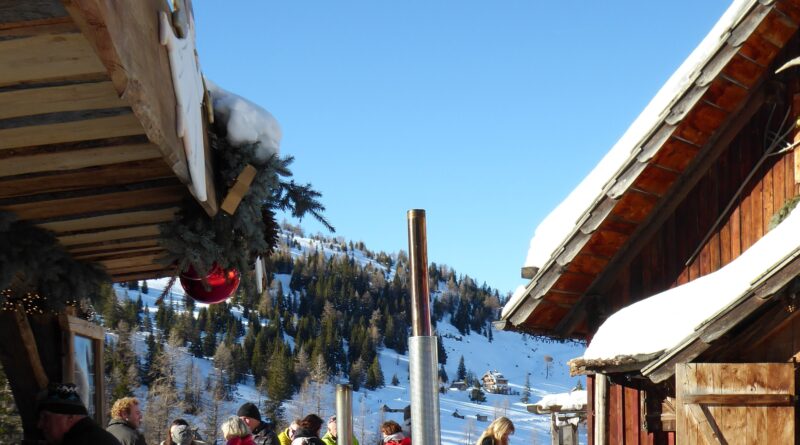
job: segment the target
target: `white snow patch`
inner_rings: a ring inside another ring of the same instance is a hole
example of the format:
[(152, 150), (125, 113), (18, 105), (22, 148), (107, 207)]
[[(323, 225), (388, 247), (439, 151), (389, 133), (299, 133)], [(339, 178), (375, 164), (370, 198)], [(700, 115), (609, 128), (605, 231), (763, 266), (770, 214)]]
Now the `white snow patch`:
[(259, 143), (259, 148), (256, 152), (256, 159), (263, 162), (279, 152), (279, 148), (282, 137), (282, 131), (278, 122), (271, 113), (258, 105), (242, 97), (227, 91), (206, 79), (207, 86), (213, 100), (215, 118), (224, 124), (227, 130), (227, 138), (231, 144), (236, 145), (251, 143)]
[(559, 407), (559, 409), (563, 411), (570, 410), (576, 410), (585, 409), (587, 402), (587, 392), (584, 390), (576, 390), (566, 393), (561, 393), (546, 395), (542, 399), (535, 403), (542, 410), (548, 410), (554, 407)]

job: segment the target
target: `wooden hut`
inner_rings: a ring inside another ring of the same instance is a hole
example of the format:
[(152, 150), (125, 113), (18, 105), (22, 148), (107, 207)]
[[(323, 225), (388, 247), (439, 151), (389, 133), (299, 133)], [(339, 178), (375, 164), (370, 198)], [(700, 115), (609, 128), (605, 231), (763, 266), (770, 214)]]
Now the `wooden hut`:
[[(159, 0), (116, 1), (112, 0), (0, 0), (0, 209), (52, 232), (72, 257), (102, 266), (115, 282), (174, 275), (174, 269), (156, 261), (165, 253), (157, 241), (160, 223), (171, 220), (183, 199), (195, 199), (210, 216), (218, 210), (205, 129), (209, 119), (201, 106), (204, 89), (180, 95), (187, 77), (176, 79), (170, 67), (178, 63), (167, 44), (168, 35), (187, 34), (191, 22), (173, 22), (170, 2)], [(104, 330), (69, 313), (32, 315), (13, 305), (0, 312), (0, 360), (9, 379), (24, 428), (25, 443), (37, 443), (35, 401), (37, 393), (51, 381), (79, 382), (86, 404), (100, 423), (108, 407), (102, 407), (102, 357)], [(187, 40), (185, 65), (196, 67), (181, 74), (198, 80), (193, 42)], [(187, 112), (181, 105), (194, 98), (196, 106)], [(191, 20), (188, 5), (180, 17)]]
[[(637, 444), (796, 443), (796, 412), (795, 361), (800, 349), (797, 303), (800, 248), (792, 216), (773, 229), (770, 224), (786, 213), (800, 190), (800, 157), (797, 152), (800, 99), (800, 67), (778, 68), (800, 56), (800, 0), (763, 1), (737, 0), (591, 175), (540, 225), (531, 247), (539, 249), (522, 271), (531, 282), (508, 302), (497, 325), (504, 329), (589, 342), (586, 355), (571, 362), (573, 373), (587, 373), (589, 444)], [(569, 221), (560, 228), (553, 221)]]

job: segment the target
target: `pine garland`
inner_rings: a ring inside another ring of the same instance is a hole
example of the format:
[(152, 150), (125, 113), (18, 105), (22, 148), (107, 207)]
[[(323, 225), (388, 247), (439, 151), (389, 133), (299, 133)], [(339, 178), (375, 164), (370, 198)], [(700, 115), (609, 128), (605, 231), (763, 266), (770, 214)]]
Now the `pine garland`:
[(770, 231), (771, 230), (778, 226), (783, 220), (787, 218), (792, 211), (797, 205), (800, 200), (800, 195), (786, 200), (783, 205), (771, 218), (768, 226)]
[(0, 303), (4, 310), (13, 310), (21, 303), (28, 313), (58, 312), (68, 305), (77, 306), (82, 301), (94, 302), (99, 298), (101, 284), (110, 281), (108, 275), (97, 265), (76, 260), (62, 247), (53, 233), (25, 221), (18, 221), (13, 213), (0, 210), (0, 292)]
[(241, 272), (243, 289), (246, 294), (254, 296), (256, 287), (253, 279), (248, 272), (258, 256), (267, 258), (278, 242), (278, 227), (275, 211), (290, 211), (293, 216), (300, 218), (309, 213), (330, 230), (335, 230), (321, 213), (326, 209), (319, 201), (321, 194), (311, 188), (310, 184), (298, 185), (291, 179), (292, 173), (289, 168), (294, 158), (273, 156), (265, 162), (258, 162), (255, 156), (256, 144), (234, 146), (227, 140), (221, 127), (215, 125), (209, 134), (216, 170), (217, 197), (220, 202), (246, 165), (250, 164), (258, 170), (250, 187), (233, 215), (220, 211), (212, 218), (193, 200), (186, 200), (172, 222), (160, 226), (160, 243), (169, 252), (163, 261), (167, 264), (175, 264), (180, 271), (187, 270), (190, 264), (200, 276), (206, 276), (214, 262), (224, 268), (236, 268)]

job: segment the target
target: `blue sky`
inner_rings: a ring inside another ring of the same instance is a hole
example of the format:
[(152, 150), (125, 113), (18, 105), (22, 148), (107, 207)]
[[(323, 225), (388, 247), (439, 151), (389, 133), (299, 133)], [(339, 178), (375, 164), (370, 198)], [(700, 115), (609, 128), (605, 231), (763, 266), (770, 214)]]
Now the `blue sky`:
[[(406, 210), (419, 207), (427, 210), (429, 262), (444, 263), (506, 293), (524, 282), (519, 276), (535, 226), (568, 194), (614, 144), (677, 67), (699, 43), (728, 6), (729, 0), (613, 1), (430, 0), (252, 1), (226, 2), (205, 0), (194, 3), (200, 61), (205, 75), (224, 88), (256, 102), (276, 116), (283, 129), (282, 154), (295, 156), (294, 177), (322, 192), (327, 216), (344, 238), (364, 241), (372, 250), (407, 250)], [(309, 217), (301, 223), (308, 232), (325, 231)]]

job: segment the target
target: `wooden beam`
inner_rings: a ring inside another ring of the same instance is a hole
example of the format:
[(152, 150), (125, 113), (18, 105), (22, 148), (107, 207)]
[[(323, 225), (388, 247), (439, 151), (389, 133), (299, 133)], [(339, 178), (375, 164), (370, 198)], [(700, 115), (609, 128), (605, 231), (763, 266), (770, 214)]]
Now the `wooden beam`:
[(47, 388), (49, 380), (40, 359), (35, 337), (27, 318), (24, 307), (20, 305), (14, 313), (14, 317), (22, 340), (22, 347), (25, 349), (28, 360), (28, 364), (33, 373), (34, 378), (39, 389)]
[(165, 208), (148, 210), (138, 210), (121, 213), (115, 213), (106, 215), (59, 221), (38, 224), (39, 227), (59, 233), (79, 231), (80, 230), (92, 230), (124, 227), (133, 225), (156, 224), (171, 221), (176, 213), (179, 209), (178, 207), (169, 207)]
[(68, 249), (71, 254), (77, 257), (84, 255), (92, 255), (106, 253), (115, 253), (119, 251), (124, 251), (124, 249), (144, 247), (155, 247), (159, 246), (158, 239), (151, 237), (134, 240), (117, 240), (79, 246), (74, 246)]
[(703, 436), (706, 444), (716, 444), (727, 445), (727, 442), (722, 435), (720, 430), (707, 408), (701, 408), (701, 405), (693, 404), (687, 406), (688, 410), (695, 419), (695, 421), (698, 426), (698, 430)]
[(112, 280), (117, 283), (138, 280), (148, 280), (174, 276), (175, 272), (174, 268), (168, 268), (160, 271), (136, 272), (127, 274), (123, 273), (115, 275), (112, 275)]
[(146, 254), (161, 253), (161, 257), (165, 254), (165, 249), (159, 246), (149, 247), (134, 248), (122, 250), (108, 251), (100, 253), (86, 254), (74, 254), (73, 257), (78, 260), (98, 262), (97, 261), (112, 259), (129, 258)]
[(159, 40), (159, 18), (161, 13), (171, 14), (168, 5), (162, 0), (142, 0), (131, 2), (119, 2), (111, 0), (61, 0), (66, 9), (91, 45), (104, 66), (116, 90), (131, 106), (149, 139), (161, 149), (164, 159), (183, 183), (190, 184), (190, 178), (183, 146), (177, 134), (176, 110), (177, 106), (167, 52)]
[(152, 253), (133, 257), (103, 260), (99, 261), (107, 270), (111, 270), (126, 269), (139, 266), (148, 267), (147, 271), (153, 268), (161, 269), (165, 266), (156, 261), (164, 257), (164, 252), (159, 253), (153, 254)]
[(126, 267), (122, 267), (110, 269), (107, 269), (107, 273), (114, 276), (119, 275), (128, 274), (138, 272), (152, 272), (161, 271), (166, 269), (170, 269), (170, 266), (161, 264), (146, 264), (144, 265), (138, 265)]
[(83, 233), (73, 235), (59, 236), (58, 238), (61, 244), (66, 247), (80, 245), (92, 244), (105, 241), (147, 237), (155, 237), (159, 235), (159, 230), (158, 225), (145, 225), (143, 226), (134, 226), (126, 228)]
[(119, 185), (174, 177), (171, 169), (160, 159), (150, 159), (152, 160), (137, 161), (100, 167), (91, 167), (74, 171), (27, 175), (20, 177), (0, 178), (0, 199), (56, 193), (77, 190), (82, 190), (106, 187), (110, 185)]
[(166, 204), (175, 205), (188, 195), (188, 191), (184, 185), (173, 185), (107, 193), (69, 198), (47, 200), (34, 202), (25, 202), (17, 204), (0, 204), (0, 209), (14, 212), (21, 219), (36, 220), (84, 214), (92, 212), (124, 211), (144, 206)]
[(3, 106), (0, 110), (0, 119), (14, 118), (24, 116), (41, 114), (83, 110), (116, 108), (126, 106), (125, 102), (119, 98), (117, 93), (110, 81), (103, 81), (55, 86), (6, 91), (0, 92), (0, 102)]
[(105, 68), (100, 62), (86, 39), (79, 33), (65, 33), (56, 35), (50, 34), (39, 35), (16, 39), (0, 40), (0, 58), (3, 62), (3, 68), (0, 72), (0, 86), (5, 86), (27, 82), (38, 82), (95, 77), (106, 72)]
[(7, 176), (47, 172), (62, 171), (151, 159), (161, 159), (161, 154), (157, 147), (149, 143), (142, 144), (128, 144), (71, 150), (49, 152), (36, 150), (29, 154), (24, 151), (11, 157), (0, 158), (0, 176)]
[(116, 116), (67, 122), (4, 129), (0, 130), (0, 150), (50, 144), (55, 144), (87, 140), (100, 139), (143, 134), (143, 129), (133, 114), (124, 114)]
[(234, 214), (244, 196), (249, 190), (251, 184), (256, 175), (257, 171), (252, 165), (247, 164), (237, 178), (235, 183), (229, 190), (220, 207), (224, 211), (230, 215)]
[(15, 0), (0, 0), (0, 26), (5, 26), (19, 22), (23, 22), (45, 20), (65, 16), (66, 12), (63, 7), (59, 2), (50, 0), (27, 0), (23, 1)]
[(690, 394), (683, 397), (683, 404), (711, 404), (715, 405), (768, 406), (793, 406), (795, 402), (796, 396), (792, 394), (763, 394), (757, 393), (735, 394), (728, 394), (710, 393), (708, 394)]

